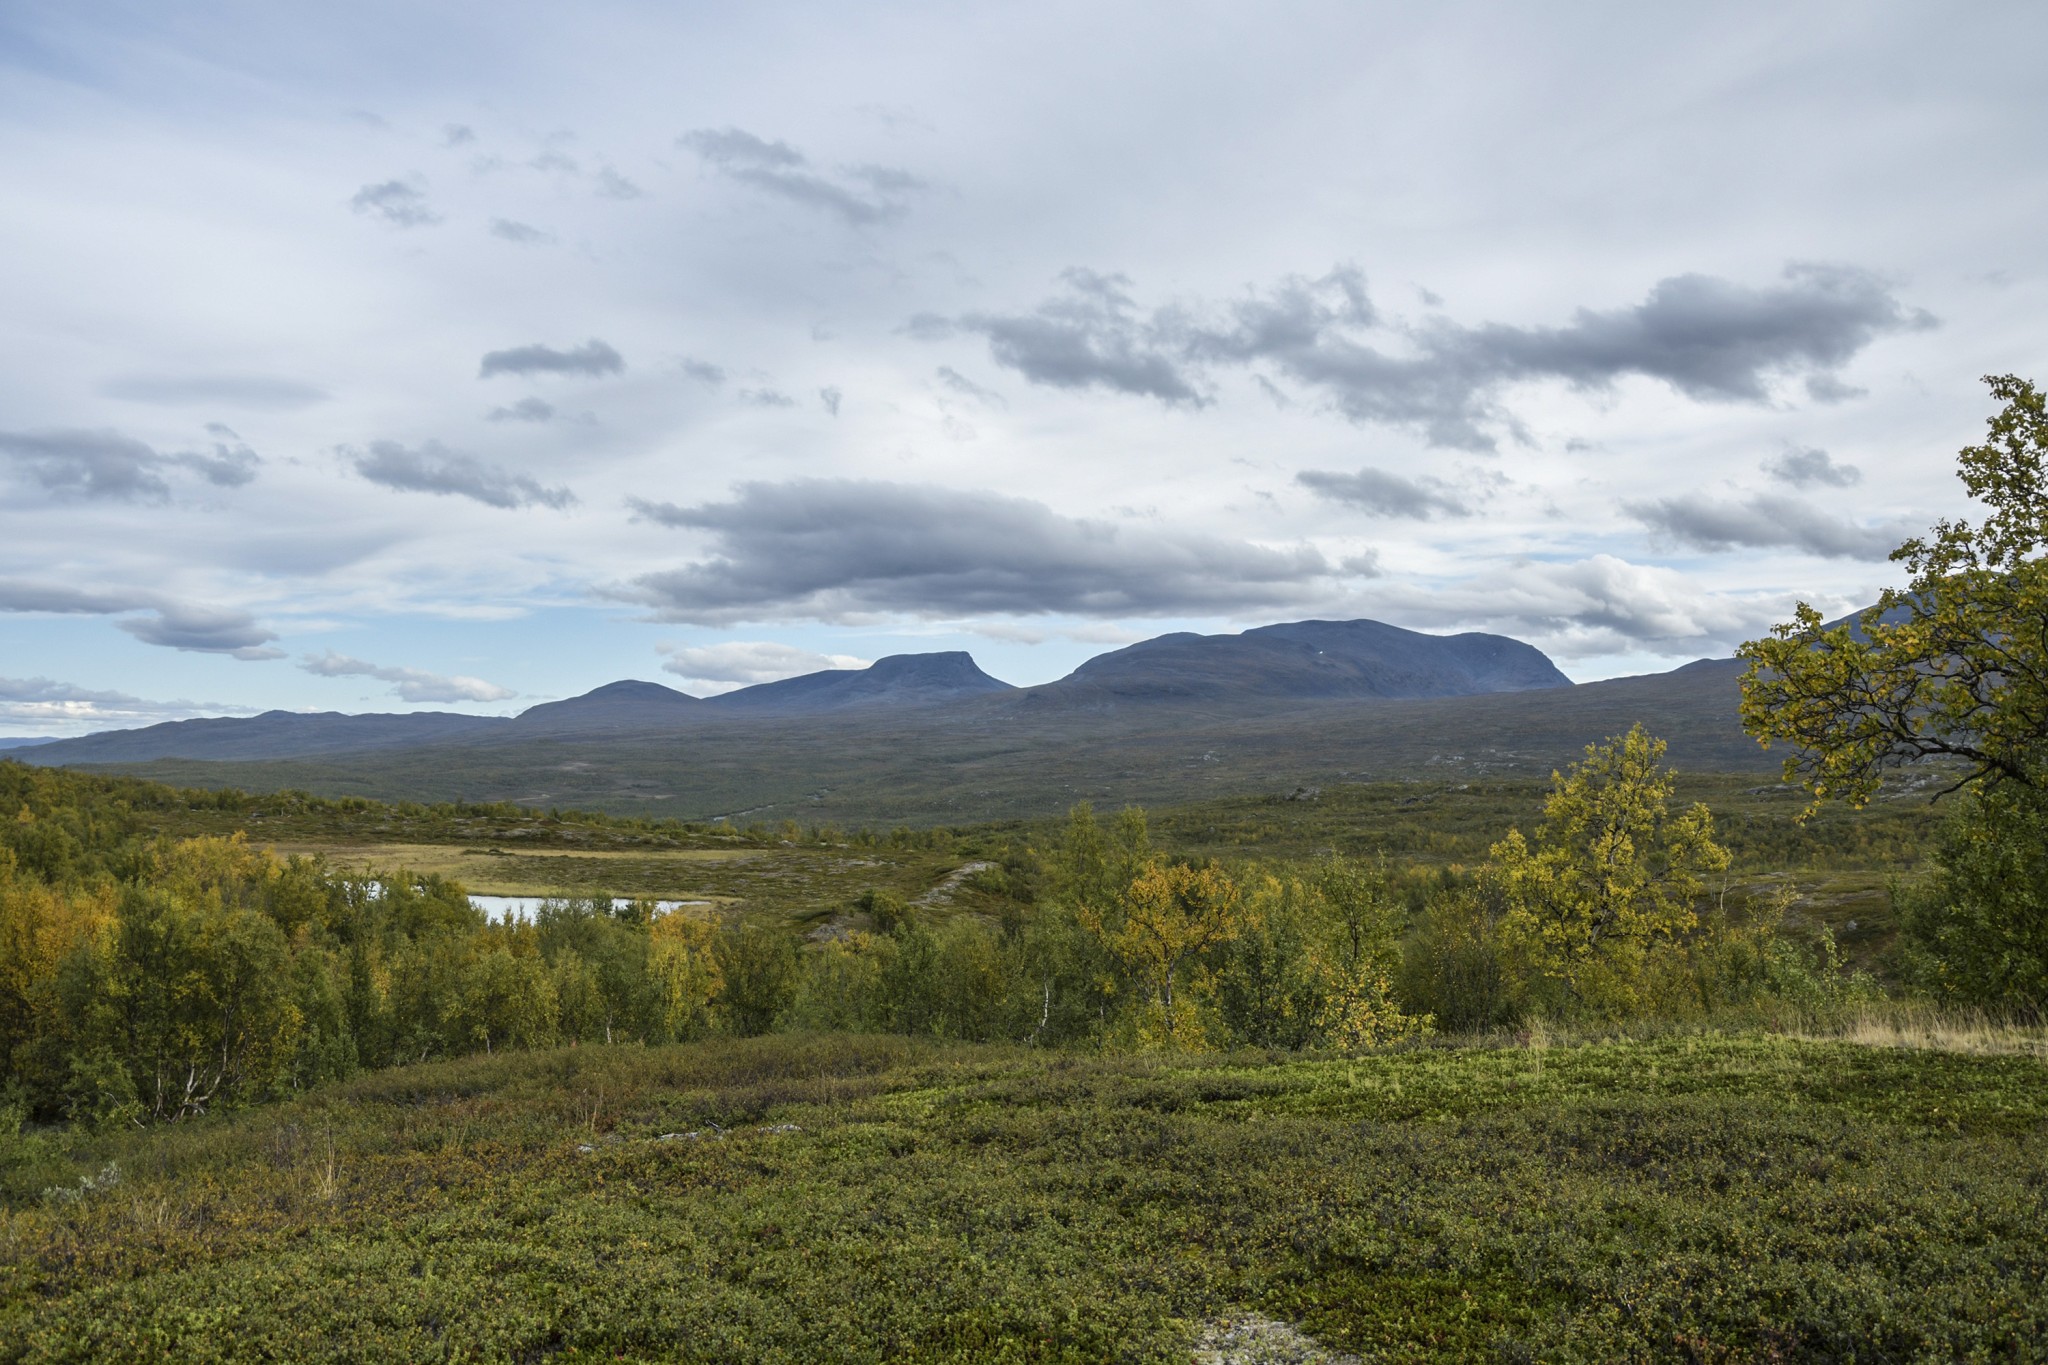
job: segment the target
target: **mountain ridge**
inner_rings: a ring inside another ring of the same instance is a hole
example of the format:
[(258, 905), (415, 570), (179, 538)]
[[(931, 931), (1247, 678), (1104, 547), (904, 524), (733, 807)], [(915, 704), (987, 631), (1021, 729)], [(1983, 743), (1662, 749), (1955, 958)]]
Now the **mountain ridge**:
[(1021, 689), (985, 673), (965, 650), (891, 655), (864, 669), (824, 670), (702, 698), (659, 683), (626, 678), (504, 718), (437, 712), (385, 715), (273, 712), (247, 718), (204, 718), (56, 741), (20, 751), (23, 760), (43, 765), (144, 763), (162, 760), (242, 762), (307, 759), (425, 748), (642, 737), (650, 741), (704, 735), (747, 722), (838, 717), (846, 725), (875, 728), (915, 715), (921, 724), (965, 730), (1052, 723), (1059, 714), (1103, 711), (1212, 713), (1219, 718), (1311, 703), (1373, 703), (1571, 688), (1573, 684), (1539, 649), (1508, 637), (1479, 633), (1432, 635), (1368, 620), (1282, 622), (1233, 634), (1172, 633), (1093, 657), (1057, 681)]

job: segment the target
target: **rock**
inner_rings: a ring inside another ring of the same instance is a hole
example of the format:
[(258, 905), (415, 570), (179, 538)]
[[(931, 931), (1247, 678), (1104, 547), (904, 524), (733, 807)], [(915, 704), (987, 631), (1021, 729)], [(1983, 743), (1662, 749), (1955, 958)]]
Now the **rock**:
[(1205, 1324), (1191, 1357), (1195, 1365), (1362, 1365), (1357, 1356), (1329, 1351), (1289, 1324), (1254, 1314), (1246, 1314), (1217, 1319)]

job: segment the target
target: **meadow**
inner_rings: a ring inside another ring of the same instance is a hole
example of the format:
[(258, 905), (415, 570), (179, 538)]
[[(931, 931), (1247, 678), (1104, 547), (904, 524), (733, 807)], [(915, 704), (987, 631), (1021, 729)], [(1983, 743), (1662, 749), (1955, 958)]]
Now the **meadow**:
[[(881, 831), (201, 790), (0, 765), (17, 817), (4, 828), (0, 934), (24, 952), (0, 977), (13, 1068), (0, 1098), (0, 1361), (193, 1359), (848, 1361), (2029, 1360), (2048, 1328), (2048, 1032), (1881, 991), (1895, 949), (1894, 890), (1923, 878), (1939, 812), (1911, 794), (1798, 822), (1800, 802), (1746, 774), (1682, 776), (1676, 799), (1707, 804), (1729, 852), (1697, 934), (1651, 964), (1638, 1014), (1567, 1024), (1507, 997), (1490, 1027), (1440, 1012), (1512, 959), (1457, 926), (1486, 897), (1503, 828), (1539, 822), (1551, 784), (1525, 778), (1336, 784), (1096, 817)], [(1175, 870), (1228, 869), (1229, 934), (1180, 967), (1159, 969), (1098, 911)], [(465, 891), (560, 895), (536, 925), (491, 926), (467, 906)], [(708, 900), (686, 917), (597, 908), (610, 895)], [(1147, 993), (1181, 969), (1179, 1006)]]
[(623, 1359), (698, 1361), (1186, 1361), (1205, 1328), (1252, 1314), (1295, 1324), (1326, 1348), (1374, 1360), (2028, 1360), (2048, 1333), (2048, 1085), (2039, 1036), (2005, 1035), (2035, 1055), (1948, 1052), (1768, 1035), (1676, 1034), (1468, 1042), (1349, 1057), (1111, 1057), (889, 1037), (803, 1036), (482, 1056), (370, 1074), (265, 1108), (137, 1133), (14, 1137), (0, 1222), (0, 1360)]

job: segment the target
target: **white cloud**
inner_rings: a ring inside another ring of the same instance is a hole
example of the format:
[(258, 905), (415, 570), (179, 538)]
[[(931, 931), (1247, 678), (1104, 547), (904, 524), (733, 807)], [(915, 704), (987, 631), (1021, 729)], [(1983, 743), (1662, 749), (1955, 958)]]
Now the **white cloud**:
[(391, 694), (411, 703), (492, 702), (508, 699), (517, 695), (513, 690), (473, 677), (461, 675), (442, 675), (406, 667), (381, 666), (326, 650), (322, 654), (306, 656), (299, 665), (304, 671), (323, 677), (364, 676), (392, 683)]
[(817, 671), (867, 668), (873, 661), (850, 655), (825, 654), (771, 641), (733, 641), (701, 646), (665, 644), (658, 647), (667, 657), (662, 669), (685, 680), (690, 690), (704, 696)]

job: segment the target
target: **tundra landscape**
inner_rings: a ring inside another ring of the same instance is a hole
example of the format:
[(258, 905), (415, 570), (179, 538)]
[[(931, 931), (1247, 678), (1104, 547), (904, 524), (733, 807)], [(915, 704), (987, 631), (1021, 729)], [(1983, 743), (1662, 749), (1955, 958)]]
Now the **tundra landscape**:
[(816, 1362), (2033, 1361), (2048, 1333), (2048, 451), (2036, 6), (1304, 6), (758, 7), (362, 5), (343, 11), (26, 2), (0, 12), (0, 716), (0, 1362), (343, 1360)]

